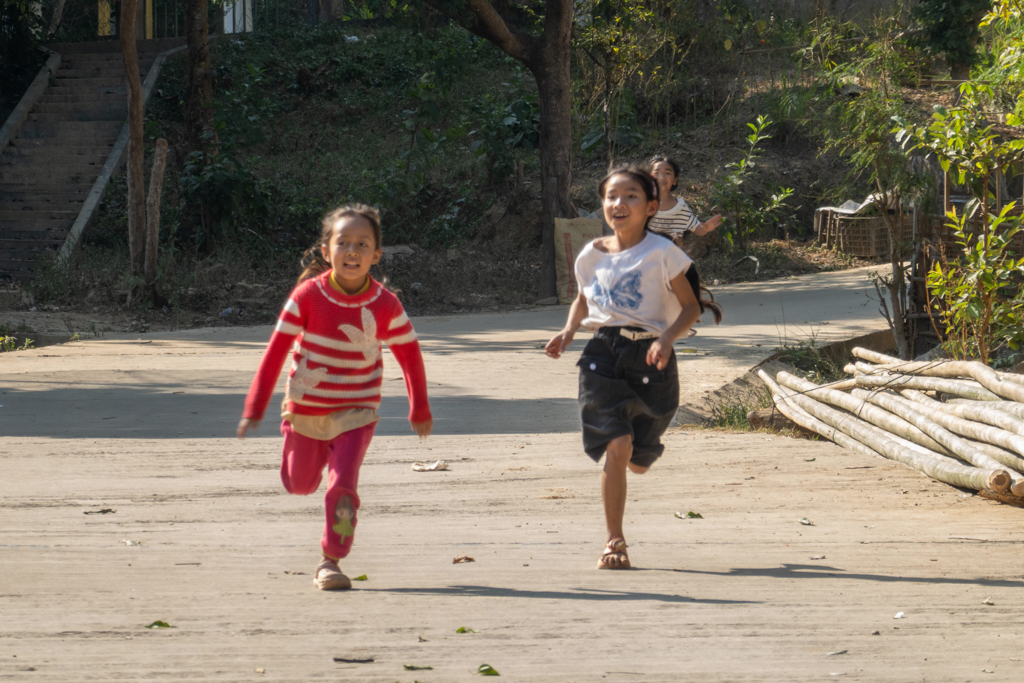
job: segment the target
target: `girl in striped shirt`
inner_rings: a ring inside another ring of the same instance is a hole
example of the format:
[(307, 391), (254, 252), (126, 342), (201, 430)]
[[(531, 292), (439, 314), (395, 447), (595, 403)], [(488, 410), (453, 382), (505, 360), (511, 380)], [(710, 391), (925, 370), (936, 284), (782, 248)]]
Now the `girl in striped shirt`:
[(721, 215), (717, 214), (703, 223), (699, 221), (685, 200), (673, 196), (672, 191), (678, 187), (679, 166), (675, 161), (667, 157), (655, 157), (649, 161), (651, 173), (658, 185), (659, 204), (657, 213), (650, 219), (649, 228), (653, 231), (668, 237), (680, 245), (682, 236), (691, 231), (700, 236), (705, 235), (716, 229), (722, 220)]
[(314, 583), (322, 590), (351, 589), (351, 582), (337, 565), (351, 550), (360, 502), (357, 492), (359, 470), (379, 417), (383, 363), (380, 343), (385, 342), (403, 370), (411, 407), (409, 422), (422, 439), (430, 434), (433, 424), (427, 396), (425, 371), (417, 336), (398, 298), (369, 276), (369, 268), (381, 259), (382, 245), (379, 212), (366, 205), (351, 205), (334, 210), (324, 218), (319, 243), (307, 252), (303, 263), (308, 263), (284, 307), (248, 393), (237, 434), (240, 439), (259, 426), (289, 352), (292, 360), (282, 411), (281, 431), (284, 438), (281, 477), (287, 491), (304, 496), (316, 492), (327, 466), (326, 522), (321, 545), (323, 557), (315, 572)]

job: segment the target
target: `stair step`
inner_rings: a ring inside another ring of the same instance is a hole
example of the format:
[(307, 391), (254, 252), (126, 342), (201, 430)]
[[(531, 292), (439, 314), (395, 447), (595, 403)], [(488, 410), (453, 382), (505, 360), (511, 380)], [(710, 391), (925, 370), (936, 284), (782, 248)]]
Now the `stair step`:
[(24, 124), (18, 134), (17, 139), (31, 138), (36, 139), (43, 139), (78, 140), (83, 142), (89, 140), (115, 138), (123, 125), (124, 121), (77, 121), (71, 122), (66, 121), (51, 123), (28, 123)]
[(80, 145), (69, 144), (61, 145), (62, 140), (46, 139), (35, 139), (57, 144), (34, 145), (24, 144), (34, 140), (28, 139), (24, 140), (17, 140), (18, 146), (10, 145), (4, 149), (3, 154), (0, 158), (39, 158), (48, 160), (55, 156), (64, 157), (84, 156), (91, 157), (106, 157), (111, 153), (114, 142), (102, 147), (96, 146), (97, 142), (86, 142)]
[[(62, 55), (91, 54), (104, 54), (115, 53), (120, 55), (121, 49), (119, 39), (115, 39), (48, 44), (48, 48)], [(136, 47), (139, 54), (155, 54), (187, 44), (184, 37), (171, 37), (173, 38), (145, 39), (136, 41)]]
[(55, 189), (65, 187), (69, 185), (87, 185), (91, 187), (95, 182), (100, 173), (101, 167), (93, 166), (78, 171), (71, 169), (60, 171), (37, 168), (20, 169), (12, 171), (0, 168), (0, 183), (29, 188), (40, 188)]
[(41, 239), (4, 239), (0, 236), (0, 254), (7, 254), (18, 255), (26, 253), (45, 251), (54, 252), (60, 249), (64, 240), (59, 238)]
[(51, 210), (49, 209), (80, 211), (90, 188), (79, 191), (56, 191), (45, 192), (36, 188), (11, 190), (4, 186), (0, 186), (0, 210)]
[(52, 89), (47, 89), (37, 103), (50, 105), (55, 104), (86, 104), (118, 101), (127, 102), (126, 88), (122, 86), (118, 88), (94, 88), (90, 87), (81, 89), (64, 88), (59, 91)]
[(4, 210), (0, 209), (0, 233), (1, 235), (8, 221), (33, 220), (59, 220), (73, 222), (78, 216), (80, 212), (72, 211), (50, 210), (32, 211), (34, 210)]
[(66, 230), (70, 229), (73, 221), (48, 219), (35, 219), (33, 220), (25, 220), (5, 221), (0, 229), (0, 235), (13, 232), (31, 232), (33, 233), (40, 232)]
[(64, 112), (59, 113), (41, 112), (37, 113), (34, 111), (26, 117), (26, 123), (49, 123), (72, 122), (117, 121), (124, 122), (127, 116), (127, 107), (123, 103), (119, 104), (112, 104), (107, 107), (82, 110), (76, 113)]
[(27, 259), (16, 258), (8, 259), (0, 259), (0, 275), (2, 275), (16, 279), (25, 279), (31, 276), (38, 257)]
[(63, 154), (58, 159), (55, 155), (33, 154), (26, 154), (22, 155), (8, 154), (0, 155), (0, 171), (26, 171), (36, 168), (43, 170), (54, 168), (60, 168), (72, 171), (78, 171), (93, 168), (100, 169), (105, 163), (109, 153), (101, 151), (97, 154), (86, 155), (80, 154)]
[(114, 95), (91, 101), (65, 102), (38, 102), (31, 111), (30, 116), (41, 114), (61, 114), (71, 118), (79, 114), (90, 115), (97, 113), (105, 113), (117, 110), (124, 118), (127, 112), (126, 97), (118, 95)]
[(66, 225), (58, 229), (49, 231), (24, 231), (13, 228), (9, 230), (0, 230), (0, 239), (9, 240), (64, 240), (70, 231), (71, 223), (67, 223)]
[(62, 78), (59, 76), (53, 81), (53, 87), (60, 89), (72, 87), (124, 87), (125, 82), (124, 75), (115, 77), (97, 78)]

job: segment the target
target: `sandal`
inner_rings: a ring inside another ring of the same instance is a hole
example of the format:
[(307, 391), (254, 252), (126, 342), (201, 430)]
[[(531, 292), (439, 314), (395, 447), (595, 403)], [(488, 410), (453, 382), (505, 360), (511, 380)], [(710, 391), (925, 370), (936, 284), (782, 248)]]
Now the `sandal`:
[(352, 587), (351, 580), (345, 575), (341, 571), (336, 562), (325, 557), (317, 567), (314, 576), (314, 584), (321, 590), (346, 590)]
[[(627, 545), (623, 538), (616, 538), (608, 542), (604, 551), (597, 565), (597, 569), (626, 569), (631, 568), (627, 552), (626, 551)], [(619, 555), (623, 558), (617, 564), (612, 564), (608, 561), (612, 555)]]

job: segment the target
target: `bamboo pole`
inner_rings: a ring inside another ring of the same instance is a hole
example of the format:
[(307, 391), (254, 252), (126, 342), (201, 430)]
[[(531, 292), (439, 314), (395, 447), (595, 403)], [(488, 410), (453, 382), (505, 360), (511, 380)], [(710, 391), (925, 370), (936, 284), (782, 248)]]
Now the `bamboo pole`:
[(1006, 473), (953, 464), (933, 457), (928, 457), (902, 446), (891, 439), (887, 433), (851, 415), (825, 405), (805, 395), (797, 393), (787, 399), (823, 422), (838, 429), (887, 458), (897, 461), (924, 473), (937, 480), (951, 485), (977, 490), (1004, 488), (1008, 478)]
[[(834, 427), (830, 427), (802, 409), (793, 402), (786, 406), (795, 412), (801, 413), (810, 421), (816, 422), (825, 429), (827, 433), (820, 431), (816, 428), (808, 427), (822, 436), (841, 445), (848, 450), (851, 446), (847, 443), (851, 441), (858, 446), (851, 450), (885, 458), (877, 452), (870, 449), (862, 443), (848, 436)], [(924, 456), (935, 458), (953, 465), (971, 465), (964, 461), (929, 450), (924, 446), (887, 431), (886, 436), (903, 446)], [(789, 387), (779, 386), (778, 389), (784, 397), (789, 397), (799, 393)], [(769, 387), (778, 386), (772, 382)]]
[(880, 456), (877, 452), (842, 432), (816, 418), (800, 408), (794, 403), (788, 402), (787, 397), (792, 391), (779, 386), (762, 368), (758, 374), (771, 391), (773, 400), (780, 412), (795, 423), (806, 429), (816, 433), (845, 448), (867, 455)]
[(1024, 456), (1024, 437), (1006, 431), (997, 427), (968, 420), (948, 413), (940, 408), (927, 404), (915, 402), (913, 404), (919, 411), (947, 429), (969, 439), (986, 443), (1012, 452), (1008, 455), (1003, 455), (1001, 451), (989, 452), (990, 457), (1019, 472), (1024, 472), (1024, 460), (1019, 456)]
[(864, 364), (848, 365), (843, 370), (852, 373), (861, 373), (856, 375), (857, 384), (863, 387), (894, 389), (892, 390), (913, 389), (928, 391), (938, 391), (965, 398), (984, 401), (1000, 401), (999, 397), (983, 387), (977, 387), (966, 384), (962, 381), (944, 378), (896, 374), (867, 374)]
[[(941, 444), (951, 453), (982, 469), (1000, 470), (1003, 464), (993, 459), (936, 422), (930, 419), (914, 408), (914, 405), (899, 397), (878, 391), (870, 392), (856, 388), (852, 393), (856, 397), (882, 407), (909, 422), (927, 434), (933, 439)], [(1007, 487), (1013, 482), (1007, 482)]]
[(910, 400), (940, 409), (958, 417), (995, 426), (1018, 435), (1024, 436), (1024, 421), (1002, 410), (997, 409), (987, 406), (994, 406), (997, 402), (987, 402), (975, 405), (955, 404), (949, 404), (937, 401), (915, 390), (906, 390), (901, 393)]
[(1020, 418), (1024, 418), (1024, 404), (1007, 401), (992, 402), (986, 401), (976, 401), (971, 399), (957, 398), (953, 398), (944, 402), (945, 404), (962, 405), (982, 405), (990, 407), (993, 409), (1002, 411)]
[[(1024, 402), (1024, 385), (1017, 381), (1005, 379), (1001, 374), (981, 362), (975, 361), (958, 361), (902, 362), (896, 359), (897, 369), (901, 374), (916, 374), (934, 377), (970, 377), (994, 394), (1018, 402)], [(891, 357), (856, 346), (850, 354), (876, 363), (881, 362), (891, 365), (888, 361)]]
[(844, 409), (887, 432), (899, 434), (931, 451), (936, 451), (943, 454), (951, 454), (943, 445), (907, 421), (883, 409), (869, 404), (848, 394), (823, 387), (783, 371), (778, 373), (777, 380), (779, 384), (806, 394), (816, 399)]

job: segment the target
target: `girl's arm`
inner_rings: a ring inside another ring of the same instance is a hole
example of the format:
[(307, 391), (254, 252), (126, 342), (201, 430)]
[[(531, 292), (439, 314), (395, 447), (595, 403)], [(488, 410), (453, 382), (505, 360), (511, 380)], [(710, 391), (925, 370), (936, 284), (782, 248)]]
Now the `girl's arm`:
[(693, 230), (694, 233), (699, 236), (705, 235), (716, 229), (720, 224), (722, 220), (722, 216), (720, 214), (716, 214)]
[(290, 350), (295, 340), (303, 330), (303, 321), (294, 294), (286, 303), (281, 313), (246, 398), (243, 414), (236, 431), (238, 439), (244, 439), (246, 432), (256, 430), (263, 418)]
[(256, 374), (253, 379), (246, 399), (242, 417), (237, 428), (237, 437), (243, 440), (247, 431), (255, 431), (261, 422), (282, 370), (288, 354), (288, 352), (298, 334), (287, 334), (278, 329), (274, 331)]
[(700, 305), (696, 298), (684, 271), (670, 281), (670, 285), (683, 309), (677, 318), (665, 331), (662, 335), (651, 344), (647, 356), (647, 364), (656, 366), (659, 370), (664, 369), (670, 358), (674, 341), (687, 331), (699, 318), (701, 314)]
[(394, 308), (391, 312), (392, 317), (385, 328), (388, 331), (378, 337), (385, 342), (402, 369), (411, 408), (409, 418), (410, 423), (420, 438), (426, 438), (431, 433), (433, 423), (428, 400), (426, 374), (421, 350), (417, 336), (407, 315), (396, 298)]
[(583, 320), (587, 317), (589, 310), (585, 297), (582, 290), (573, 302), (570, 309), (567, 322), (564, 328), (549, 341), (545, 348), (545, 352), (549, 357), (557, 359), (571, 343)]
[(418, 339), (411, 342), (393, 345), (389, 343), (389, 348), (402, 369), (411, 408), (409, 418), (410, 423), (420, 438), (426, 438), (431, 433), (433, 423), (427, 393), (427, 386), (425, 368)]

